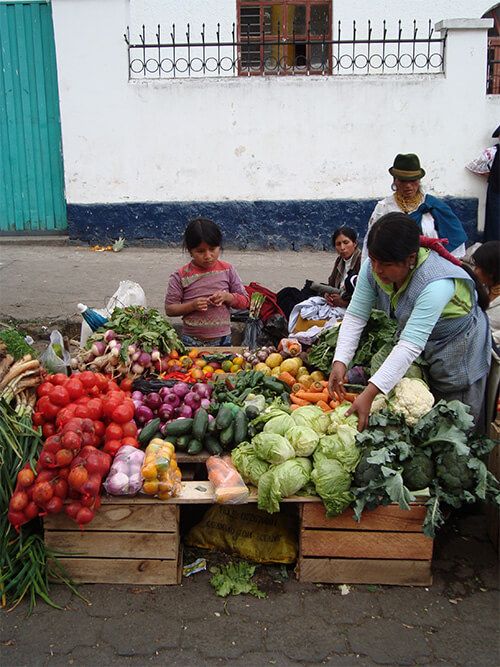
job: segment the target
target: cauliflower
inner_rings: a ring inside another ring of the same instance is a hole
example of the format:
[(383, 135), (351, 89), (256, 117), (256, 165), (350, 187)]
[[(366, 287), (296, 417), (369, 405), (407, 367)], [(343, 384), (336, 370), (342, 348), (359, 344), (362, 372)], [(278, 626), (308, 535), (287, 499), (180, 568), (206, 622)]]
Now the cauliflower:
[(403, 415), (407, 424), (411, 426), (415, 424), (419, 418), (426, 414), (430, 411), (434, 404), (434, 397), (424, 382), (417, 378), (411, 378), (403, 377), (395, 386), (387, 396), (382, 394), (377, 396), (374, 400), (371, 407), (370, 414), (377, 412), (384, 408), (386, 408), (395, 413), (399, 413)]

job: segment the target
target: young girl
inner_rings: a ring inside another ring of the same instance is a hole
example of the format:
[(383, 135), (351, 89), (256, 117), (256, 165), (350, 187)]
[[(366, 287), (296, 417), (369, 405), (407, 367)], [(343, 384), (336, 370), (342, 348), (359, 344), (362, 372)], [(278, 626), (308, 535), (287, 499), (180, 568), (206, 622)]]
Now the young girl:
[(482, 284), (487, 288), (489, 296), (489, 304), (487, 312), (491, 326), (493, 339), (497, 347), (500, 347), (500, 241), (490, 241), (483, 244), (476, 250), (472, 256), (474, 263), (474, 269)]
[(200, 217), (189, 222), (184, 233), (183, 246), (191, 256), (191, 262), (173, 272), (170, 276), (165, 302), (165, 309), (167, 316), (181, 316), (183, 320), (182, 342), (189, 347), (204, 345), (215, 346), (231, 346), (230, 307), (241, 311), (249, 307), (250, 299), (236, 271), (231, 264), (218, 260), (222, 245), (222, 235), (220, 229), (212, 220)]
[(331, 274), (328, 280), (328, 284), (332, 287), (339, 288), (342, 294), (325, 294), (325, 298), (330, 305), (341, 307), (347, 307), (350, 298), (344, 293), (346, 287), (345, 282), (348, 274), (357, 275), (359, 272), (361, 260), (361, 252), (358, 246), (357, 236), (355, 230), (347, 226), (342, 226), (334, 231), (332, 239), (332, 245), (338, 254)]

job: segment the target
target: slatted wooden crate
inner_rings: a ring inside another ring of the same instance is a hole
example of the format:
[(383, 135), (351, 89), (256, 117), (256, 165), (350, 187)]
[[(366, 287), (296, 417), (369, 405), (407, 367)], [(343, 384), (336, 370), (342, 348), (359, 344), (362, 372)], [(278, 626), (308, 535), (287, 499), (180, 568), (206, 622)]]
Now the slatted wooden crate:
[(68, 554), (56, 558), (75, 582), (84, 583), (130, 583), (148, 585), (163, 585), (180, 583), (182, 562), (180, 551), (179, 524), (180, 508), (175, 504), (167, 504), (157, 499), (139, 496), (134, 498), (103, 498), (102, 505), (94, 518), (83, 530), (64, 514), (48, 516), (44, 520), (44, 534), (46, 546)]
[(401, 510), (395, 504), (364, 512), (360, 524), (352, 518), (353, 510), (349, 509), (336, 518), (327, 520), (324, 505), (316, 503), (304, 503), (301, 507), (299, 554), (297, 577), (301, 581), (328, 583), (415, 585), (427, 586), (432, 583), (431, 567), (433, 546), (433, 540), (424, 536), (421, 528), (426, 512), (425, 506), (414, 503), (409, 511)]

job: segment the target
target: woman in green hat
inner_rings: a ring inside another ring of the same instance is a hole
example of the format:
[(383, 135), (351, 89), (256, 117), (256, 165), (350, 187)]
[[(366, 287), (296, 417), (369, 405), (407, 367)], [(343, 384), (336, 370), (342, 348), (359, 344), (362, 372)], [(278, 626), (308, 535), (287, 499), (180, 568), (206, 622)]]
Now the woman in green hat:
[(369, 221), (362, 252), (362, 262), (367, 258), (367, 249), (366, 244), (369, 230), (376, 221), (384, 215), (392, 212), (405, 213), (411, 216), (418, 224), (421, 234), (426, 237), (448, 239), (447, 250), (456, 257), (462, 257), (466, 254), (465, 243), (467, 236), (460, 221), (447, 204), (433, 196), (423, 193), (420, 184), (421, 178), (426, 175), (417, 154), (397, 154), (388, 172), (393, 176), (392, 195), (378, 202)]

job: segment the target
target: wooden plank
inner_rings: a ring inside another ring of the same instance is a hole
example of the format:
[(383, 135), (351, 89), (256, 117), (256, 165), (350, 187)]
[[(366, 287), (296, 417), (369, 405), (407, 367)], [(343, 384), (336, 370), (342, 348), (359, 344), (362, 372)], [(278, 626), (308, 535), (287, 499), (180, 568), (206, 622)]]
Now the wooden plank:
[(160, 559), (117, 559), (95, 558), (70, 558), (58, 557), (58, 561), (74, 582), (79, 583), (133, 584), (138, 585), (172, 585), (180, 583), (181, 571), (179, 559), (164, 560)]
[(395, 504), (379, 507), (374, 510), (363, 512), (360, 523), (353, 518), (353, 511), (350, 507), (340, 515), (330, 519), (326, 518), (326, 512), (323, 504), (309, 504), (303, 506), (302, 515), (302, 524), (304, 528), (310, 527), (334, 530), (347, 530), (404, 531), (421, 532), (423, 523), (426, 513), (426, 506), (414, 504), (408, 510), (402, 510)]
[(235, 355), (239, 355), (243, 352), (248, 350), (248, 347), (240, 346), (226, 346), (228, 347), (220, 346), (205, 346), (197, 348), (199, 351), (199, 353), (204, 352), (208, 352), (213, 354), (222, 353), (230, 353)]
[[(154, 503), (140, 504), (129, 498), (127, 503), (103, 502), (99, 510), (92, 521), (84, 530), (98, 531), (170, 532), (177, 533), (179, 520), (179, 508), (174, 505), (164, 505), (161, 500)], [(79, 527), (68, 517), (63, 513), (56, 515), (47, 515), (44, 519), (44, 530), (67, 530), (78, 531)]]
[(88, 529), (82, 531), (45, 531), (45, 543), (48, 547), (59, 551), (81, 556), (123, 559), (129, 558), (148, 559), (176, 559), (179, 546), (179, 536), (175, 533), (145, 533), (123, 532), (95, 532)]
[(301, 549), (301, 555), (306, 556), (349, 558), (411, 559), (420, 560), (432, 559), (433, 540), (425, 536), (421, 533), (350, 531), (346, 530), (342, 531), (308, 530), (301, 529), (300, 533)]
[(408, 560), (346, 559), (307, 558), (299, 560), (298, 573), (298, 580), (303, 582), (365, 584), (427, 586), (432, 584), (431, 560)]

